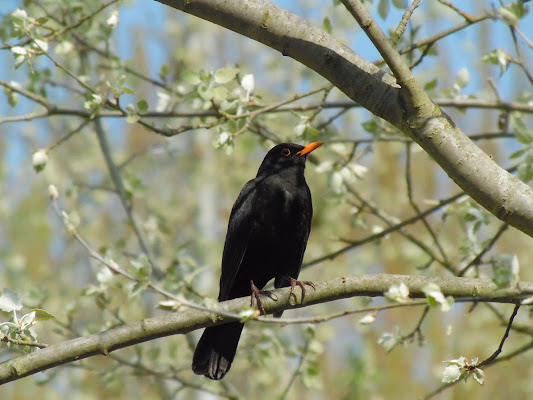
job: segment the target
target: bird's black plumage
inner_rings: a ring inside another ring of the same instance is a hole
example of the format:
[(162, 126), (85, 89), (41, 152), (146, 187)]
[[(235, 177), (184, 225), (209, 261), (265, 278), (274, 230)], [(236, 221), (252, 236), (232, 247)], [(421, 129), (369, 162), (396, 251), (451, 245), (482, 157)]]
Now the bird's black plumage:
[[(260, 290), (273, 278), (275, 288), (290, 286), (291, 282), (286, 277), (296, 279), (299, 274), (310, 230), (312, 214), (312, 206), (311, 195), (304, 176), (305, 163), (307, 154), (320, 146), (322, 142), (315, 142), (305, 146), (289, 143), (282, 143), (272, 148), (265, 157), (259, 169), (256, 177), (245, 184), (232, 208), (223, 253), (219, 295), (218, 300), (222, 301), (251, 295), (251, 280)], [(238, 322), (231, 322), (226, 324), (206, 328), (197, 346), (193, 357), (192, 368), (195, 373), (215, 380), (222, 379), (229, 370), (235, 355), (242, 330), (244, 325)]]

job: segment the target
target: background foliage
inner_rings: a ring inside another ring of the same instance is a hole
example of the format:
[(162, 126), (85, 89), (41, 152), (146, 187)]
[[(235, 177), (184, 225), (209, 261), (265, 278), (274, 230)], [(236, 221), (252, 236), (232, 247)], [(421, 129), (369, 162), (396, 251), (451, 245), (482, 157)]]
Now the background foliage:
[[(490, 277), (502, 285), (514, 284), (520, 263), (520, 280), (533, 281), (527, 262), (532, 239), (502, 223), (466, 197), (419, 147), (389, 125), (354, 105), (316, 73), (264, 46), (155, 2), (40, 1), (10, 2), (0, 25), (2, 35), (0, 145), (3, 161), (0, 165), (0, 287), (13, 308), (0, 314), (2, 323), (30, 313), (23, 334), (40, 343), (55, 343), (169, 311), (156, 307), (164, 298), (148, 288), (152, 266), (166, 273), (159, 284), (172, 293), (200, 303), (216, 297), (219, 267), (227, 218), (240, 187), (255, 174), (263, 155), (274, 143), (322, 140), (327, 144), (310, 157), (306, 174), (313, 196), (315, 212), (302, 278), (313, 281), (366, 273)], [(198, 333), (161, 339), (42, 373), (1, 388), (11, 398), (56, 398), (67, 393), (73, 398), (251, 398), (413, 398), (426, 396), (439, 386), (446, 359), (488, 357), (497, 347), (512, 309), (510, 305), (457, 304), (446, 314), (438, 308), (407, 308), (379, 313), (374, 323), (361, 325), (359, 314), (321, 324), (274, 326), (249, 323), (230, 376), (224, 382), (209, 382), (192, 374), (189, 365)], [(464, 25), (457, 32), (406, 55), (419, 82), (481, 148), (528, 183), (533, 178), (531, 113), (532, 71), (531, 17), (524, 2), (457, 4), (425, 1), (415, 12), (397, 46), (402, 48), (453, 27)], [(488, 370), (483, 388), (471, 380), (446, 391), (442, 398), (526, 398), (531, 391), (531, 354), (526, 352)], [(380, 58), (344, 7), (335, 2), (279, 2), (342, 40), (370, 61)], [(368, 5), (384, 30), (394, 30), (403, 12), (403, 2), (383, 0)], [(356, 298), (302, 309), (289, 316), (322, 315), (369, 304), (369, 299)], [(134, 279), (111, 273), (107, 267), (90, 256), (88, 248), (115, 262)], [(0, 362), (34, 348), (3, 340)], [(532, 333), (513, 330), (505, 346), (511, 351), (530, 342)], [(59, 213), (49, 206), (48, 185), (57, 187)], [(405, 226), (397, 225), (433, 206), (434, 212)], [(515, 326), (531, 325), (529, 311), (521, 310)], [(20, 340), (5, 323), (1, 330)], [(86, 241), (76, 241), (75, 231)]]

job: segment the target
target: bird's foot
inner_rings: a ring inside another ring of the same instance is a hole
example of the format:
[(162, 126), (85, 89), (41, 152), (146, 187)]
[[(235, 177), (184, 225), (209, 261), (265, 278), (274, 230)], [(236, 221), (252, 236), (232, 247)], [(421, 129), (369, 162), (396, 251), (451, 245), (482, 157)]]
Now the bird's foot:
[(302, 301), (303, 303), (306, 294), (306, 290), (305, 286), (311, 286), (312, 288), (316, 290), (314, 283), (313, 283), (309, 281), (297, 281), (299, 280), (287, 276), (283, 278), (287, 279), (290, 283), (291, 287), (290, 295), (288, 296), (294, 296), (295, 300), (296, 299), (296, 295), (294, 293), (294, 289), (297, 285), (301, 288), (302, 294)]
[(277, 296), (272, 292), (267, 290), (261, 290), (255, 286), (254, 282), (250, 280), (251, 284), (251, 304), (249, 305), (253, 306), (254, 299), (255, 299), (260, 315), (266, 315), (260, 296), (264, 294), (268, 295), (271, 299), (277, 300)]

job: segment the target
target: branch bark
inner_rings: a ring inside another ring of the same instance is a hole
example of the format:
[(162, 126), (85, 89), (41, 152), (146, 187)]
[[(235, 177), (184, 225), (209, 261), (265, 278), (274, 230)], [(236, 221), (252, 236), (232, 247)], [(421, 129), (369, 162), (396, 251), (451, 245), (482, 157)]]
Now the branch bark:
[(354, 101), (400, 129), (418, 143), (466, 193), (495, 216), (533, 237), (533, 189), (497, 165), (490, 157), (477, 147), (427, 95), (420, 87), (397, 52), (384, 37), (380, 35), (371, 16), (353, 0), (342, 2), (358, 6), (349, 8), (384, 57), (398, 81), (342, 44), (330, 35), (298, 16), (266, 0), (227, 0), (222, 2), (215, 0), (156, 0), (162, 3), (222, 26), (262, 43), (302, 63), (327, 79)]
[[(107, 355), (113, 351), (147, 341), (175, 334), (183, 334), (215, 324), (212, 318), (214, 313), (187, 309), (162, 317), (150, 318), (95, 334), (50, 346), (0, 364), (0, 385), (12, 381), (61, 365), (96, 355)], [(303, 303), (299, 297), (296, 304), (291, 304), (289, 297), (290, 287), (274, 291), (278, 301), (266, 297), (262, 300), (266, 313), (305, 307), (334, 300), (359, 296), (382, 296), (392, 285), (399, 285), (402, 281), (409, 288), (412, 298), (425, 298), (422, 289), (429, 283), (437, 283), (445, 296), (454, 296), (457, 301), (476, 301), (514, 303), (523, 298), (533, 294), (533, 282), (521, 282), (519, 286), (499, 290), (492, 281), (488, 280), (451, 277), (430, 277), (379, 274), (351, 277), (343, 277), (315, 284), (315, 290), (308, 289)], [(243, 308), (249, 306), (250, 299), (246, 297), (225, 302), (219, 304), (219, 311), (237, 315)], [(283, 323), (283, 319), (273, 319), (259, 316), (259, 322)], [(215, 323), (227, 323), (234, 319), (224, 318)]]

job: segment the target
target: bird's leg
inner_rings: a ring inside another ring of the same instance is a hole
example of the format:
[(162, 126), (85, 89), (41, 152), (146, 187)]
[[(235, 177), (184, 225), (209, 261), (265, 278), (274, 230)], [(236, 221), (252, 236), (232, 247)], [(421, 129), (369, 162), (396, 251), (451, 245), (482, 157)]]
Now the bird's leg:
[(253, 306), (253, 303), (254, 297), (261, 315), (266, 315), (260, 296), (261, 294), (265, 294), (269, 295), (272, 299), (277, 300), (277, 296), (273, 293), (271, 291), (265, 290), (261, 290), (255, 286), (253, 280), (250, 281), (251, 285), (251, 304), (249, 305)]
[(313, 287), (312, 288), (316, 290), (314, 283), (313, 283), (309, 281), (299, 281), (289, 276), (284, 276), (285, 279), (290, 282), (291, 289), (290, 294), (289, 296), (293, 296), (296, 297), (296, 296), (293, 292), (295, 287), (298, 286), (301, 288), (302, 294), (302, 303), (304, 299), (306, 294), (305, 284), (306, 285)]

